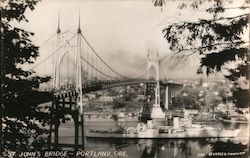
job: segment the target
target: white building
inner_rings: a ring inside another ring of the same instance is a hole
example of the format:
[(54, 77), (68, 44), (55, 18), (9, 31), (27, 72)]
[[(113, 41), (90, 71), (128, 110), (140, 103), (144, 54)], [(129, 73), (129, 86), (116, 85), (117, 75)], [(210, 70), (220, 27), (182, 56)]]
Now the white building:
[(101, 96), (99, 99), (99, 101), (104, 102), (112, 102), (113, 101), (115, 97), (109, 96)]
[(89, 93), (91, 94), (86, 94), (86, 95), (89, 99), (90, 100), (96, 99), (96, 94), (93, 94)]

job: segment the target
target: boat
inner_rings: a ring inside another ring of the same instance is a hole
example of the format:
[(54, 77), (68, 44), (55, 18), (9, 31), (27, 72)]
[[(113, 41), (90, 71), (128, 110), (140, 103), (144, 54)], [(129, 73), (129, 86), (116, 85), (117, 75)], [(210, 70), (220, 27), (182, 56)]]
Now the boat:
[(116, 130), (111, 129), (109, 130), (90, 130), (86, 133), (86, 137), (103, 138), (230, 138), (237, 137), (237, 136), (240, 131), (240, 129), (224, 129), (216, 128), (204, 125), (194, 124), (186, 126), (179, 126), (179, 122), (177, 125), (169, 126), (156, 126), (153, 121), (154, 120), (148, 120), (147, 123), (138, 123), (137, 127), (128, 127), (120, 128)]
[(202, 123), (207, 123), (205, 124), (210, 123), (215, 123), (219, 121), (213, 117), (214, 116), (206, 112), (202, 112), (200, 113), (196, 116), (192, 118), (192, 122), (195, 123), (199, 123), (197, 124)]
[(245, 124), (249, 123), (249, 121), (247, 117), (241, 116), (231, 116), (227, 118), (223, 118), (222, 120), (223, 122), (234, 123), (247, 123)]
[(211, 137), (223, 138), (228, 137), (236, 137), (240, 131), (240, 129), (227, 129), (215, 128), (217, 129), (210, 127), (205, 127), (205, 132), (207, 132), (207, 135)]

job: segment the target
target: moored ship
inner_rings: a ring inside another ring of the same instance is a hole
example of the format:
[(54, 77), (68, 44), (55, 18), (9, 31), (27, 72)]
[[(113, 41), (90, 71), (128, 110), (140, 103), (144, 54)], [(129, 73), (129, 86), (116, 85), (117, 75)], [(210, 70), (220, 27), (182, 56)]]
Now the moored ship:
[(115, 138), (224, 138), (237, 137), (237, 136), (240, 131), (240, 129), (226, 129), (214, 128), (209, 126), (199, 125), (194, 124), (187, 126), (155, 126), (153, 121), (149, 120), (146, 124), (144, 123), (140, 123), (135, 127), (128, 127), (122, 128), (115, 130), (109, 129), (111, 130), (90, 130), (86, 133), (86, 137)]
[(249, 119), (247, 117), (241, 116), (231, 116), (227, 118), (223, 118), (222, 120), (223, 122), (234, 123), (243, 123), (248, 124), (249, 123)]

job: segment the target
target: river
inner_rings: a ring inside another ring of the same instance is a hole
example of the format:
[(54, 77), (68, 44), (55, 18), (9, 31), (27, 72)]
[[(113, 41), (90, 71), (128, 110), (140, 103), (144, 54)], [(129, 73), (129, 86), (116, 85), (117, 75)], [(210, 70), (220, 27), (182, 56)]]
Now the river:
[[(208, 125), (219, 128), (236, 129), (242, 129), (237, 138), (232, 139), (228, 140), (224, 139), (210, 139), (206, 138), (202, 139), (125, 139), (93, 138), (85, 138), (85, 150), (90, 151), (108, 151), (112, 152), (117, 151), (121, 151), (125, 153), (125, 155), (115, 156), (117, 157), (140, 158), (182, 158), (205, 157), (247, 157), (246, 152), (249, 141), (249, 124), (242, 124), (226, 123), (219, 122), (215, 123), (211, 123)], [(85, 117), (85, 130), (92, 129), (115, 129), (118, 125), (131, 126), (136, 126), (138, 122), (135, 118), (125, 121), (115, 121), (110, 119), (96, 118), (89, 118)], [(59, 132), (59, 143), (68, 143), (72, 144), (74, 141), (74, 123), (66, 123), (60, 127)]]

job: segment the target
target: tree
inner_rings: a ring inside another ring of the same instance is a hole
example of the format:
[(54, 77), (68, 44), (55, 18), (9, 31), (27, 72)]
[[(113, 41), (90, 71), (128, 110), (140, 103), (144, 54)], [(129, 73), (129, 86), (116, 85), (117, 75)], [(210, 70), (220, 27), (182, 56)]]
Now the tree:
[[(194, 54), (199, 54), (200, 58), (200, 68), (206, 67), (206, 75), (223, 70), (227, 70), (228, 74), (224, 73), (225, 77), (234, 82), (234, 86), (232, 89), (233, 93), (233, 97), (231, 98), (238, 107), (245, 107), (250, 106), (250, 95), (249, 86), (244, 88), (239, 86), (238, 81), (242, 78), (249, 83), (249, 73), (250, 67), (249, 58), (249, 41), (243, 36), (248, 34), (249, 22), (249, 0), (244, 0), (240, 6), (230, 6), (231, 1), (213, 0), (208, 1), (196, 0), (179, 4), (179, 9), (184, 9), (189, 7), (201, 14), (204, 14), (204, 18), (193, 21), (181, 21), (170, 25), (163, 29), (164, 38), (168, 41), (171, 50), (176, 53), (183, 53), (187, 55), (184, 58)], [(164, 0), (155, 0), (154, 2), (155, 6), (164, 6)], [(235, 11), (235, 15), (229, 14), (227, 13)], [(230, 64), (236, 67), (228, 66)]]
[(35, 34), (24, 30), (13, 25), (14, 22), (28, 22), (25, 16), (25, 11), (29, 9), (33, 11), (35, 6), (39, 0), (27, 0), (17, 1), (1, 0), (1, 64), (1, 91), (2, 95), (1, 102), (1, 139), (1, 155), (5, 150), (26, 151), (34, 149), (42, 149), (46, 143), (42, 136), (47, 133), (45, 126), (48, 122), (50, 117), (48, 113), (42, 112), (44, 109), (38, 106), (38, 104), (50, 98), (50, 94), (38, 91), (39, 84), (46, 82), (51, 78), (47, 77), (42, 77), (36, 76), (30, 71), (24, 69), (24, 64), (32, 64), (39, 55), (38, 49), (29, 38)]
[(124, 100), (125, 99), (114, 99), (113, 102), (113, 109), (117, 109), (125, 107), (126, 103)]

